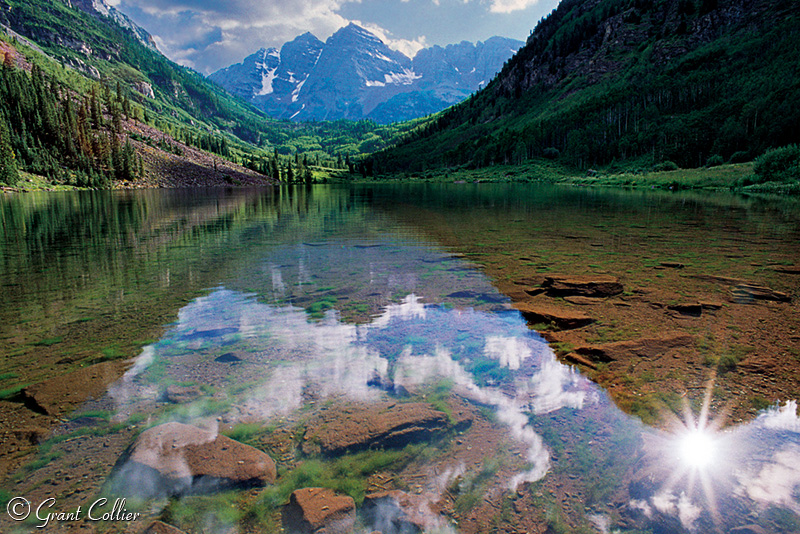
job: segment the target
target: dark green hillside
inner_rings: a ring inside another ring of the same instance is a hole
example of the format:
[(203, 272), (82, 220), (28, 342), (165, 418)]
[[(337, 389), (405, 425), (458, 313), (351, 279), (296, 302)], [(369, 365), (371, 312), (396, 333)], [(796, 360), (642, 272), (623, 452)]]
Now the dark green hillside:
[(410, 140), (375, 157), (378, 170), (413, 171), (446, 166), (482, 167), (498, 164), (514, 164), (536, 157), (549, 157), (580, 169), (617, 163), (644, 168), (674, 165), (688, 168), (750, 160), (770, 148), (800, 142), (800, 1), (784, 0), (563, 0), (557, 9), (539, 23), (526, 44), (488, 87), (466, 102), (443, 113), (437, 121), (416, 131)]

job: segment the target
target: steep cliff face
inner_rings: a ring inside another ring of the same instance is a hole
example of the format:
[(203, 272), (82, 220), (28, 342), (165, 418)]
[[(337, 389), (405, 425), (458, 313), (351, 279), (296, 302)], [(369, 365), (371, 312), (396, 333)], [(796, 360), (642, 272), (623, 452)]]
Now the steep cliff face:
[(683, 167), (699, 167), (710, 161), (746, 161), (770, 148), (800, 141), (796, 125), (800, 118), (800, 73), (797, 68), (797, 51), (800, 47), (800, 3), (793, 0), (565, 0), (537, 26), (526, 43), (487, 87), (473, 98), (452, 109), (413, 140), (376, 158), (378, 163), (395, 170), (461, 165), (477, 167), (520, 162), (540, 156), (559, 154), (562, 162), (581, 168), (632, 160), (643, 169), (668, 162)]
[(310, 33), (306, 33), (283, 45), (280, 51), (279, 62), (273, 74), (262, 74), (262, 89), (254, 96), (257, 104), (263, 102), (263, 106), (258, 106), (272, 115), (277, 115), (285, 108), (297, 102), (299, 95), (320, 57), (324, 44)]
[(281, 49), (260, 50), (239, 63), (210, 75), (209, 79), (276, 117), (298, 120), (371, 119), (384, 123), (405, 120), (430, 114), (460, 101), (487, 83), (522, 43), (514, 40), (496, 37), (476, 45), (466, 42), (446, 47), (434, 47), (420, 51), (413, 60), (390, 48), (372, 33), (353, 23), (336, 32), (324, 43), (307, 33), (284, 45)]
[(324, 44), (310, 33), (306, 33), (283, 45), (280, 50), (274, 48), (262, 49), (244, 59), (242, 63), (236, 64), (211, 74), (208, 79), (232, 93), (251, 102), (271, 115), (282, 118), (286, 118), (300, 109), (300, 105), (296, 105), (300, 92), (320, 57)]
[(248, 98), (261, 94), (267, 90), (272, 93), (272, 85), (271, 81), (280, 61), (280, 55), (278, 50), (274, 48), (263, 48), (245, 58), (242, 63), (236, 64), (216, 72), (208, 77), (213, 82), (224, 87), (231, 93), (244, 98)]
[(155, 41), (152, 36), (148, 32), (131, 20), (128, 16), (121, 12), (113, 6), (108, 5), (104, 0), (63, 0), (66, 4), (86, 12), (93, 15), (99, 15), (107, 17), (113, 20), (122, 27), (132, 32), (140, 42), (152, 50), (158, 51)]
[(586, 84), (596, 83), (606, 76), (624, 72), (644, 58), (653, 68), (664, 68), (705, 44), (711, 43), (733, 30), (754, 31), (769, 25), (769, 21), (797, 11), (796, 3), (782, 0), (663, 0), (658, 2), (593, 0), (564, 0), (548, 19), (530, 36), (525, 46), (499, 78), (499, 87), (507, 91), (524, 92), (534, 88), (549, 88), (567, 78), (581, 77)]
[(500, 37), (493, 37), (477, 45), (465, 41), (445, 47), (436, 46), (422, 50), (413, 58), (413, 69), (425, 80), (435, 80), (440, 85), (471, 91), (484, 87), (497, 73), (499, 67), (503, 65), (519, 48), (518, 41)]
[(351, 24), (337, 32), (328, 39), (314, 70), (314, 76), (308, 82), (301, 108), (292, 118), (307, 119), (357, 119), (369, 116), (378, 103), (411, 86), (419, 77), (412, 69), (410, 59), (398, 52), (392, 50), (371, 33), (355, 25)]

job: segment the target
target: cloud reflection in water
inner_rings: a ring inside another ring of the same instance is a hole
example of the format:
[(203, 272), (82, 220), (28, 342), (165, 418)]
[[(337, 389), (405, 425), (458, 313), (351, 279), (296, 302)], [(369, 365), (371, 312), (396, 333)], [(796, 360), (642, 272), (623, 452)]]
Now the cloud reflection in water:
[[(252, 294), (220, 288), (182, 308), (178, 322), (161, 341), (146, 348), (134, 366), (110, 392), (124, 413), (162, 389), (164, 380), (191, 381), (212, 385), (229, 404), (224, 413), (213, 414), (229, 424), (291, 415), (309, 401), (341, 396), (360, 401), (379, 400), (386, 392), (368, 384), (376, 374), (390, 379), (396, 388), (410, 389), (443, 378), (453, 383), (455, 393), (476, 403), (492, 407), (513, 438), (525, 444), (529, 469), (512, 477), (506, 484), (512, 490), (522, 483), (541, 480), (552, 467), (551, 449), (532, 423), (563, 412), (567, 415), (558, 432), (584, 433), (583, 419), (623, 432), (633, 430), (646, 436), (641, 452), (650, 458), (651, 489), (631, 497), (629, 507), (649, 518), (670, 517), (685, 530), (696, 531), (722, 521), (720, 509), (736, 506), (781, 506), (799, 513), (800, 461), (800, 424), (794, 403), (768, 411), (752, 423), (723, 432), (726, 459), (706, 472), (703, 491), (696, 490), (693, 474), (681, 479), (674, 438), (632, 422), (619, 429), (618, 420), (632, 421), (621, 415), (603, 391), (572, 368), (559, 363), (543, 339), (530, 329), (516, 311), (492, 312), (425, 303), (423, 296), (412, 294), (386, 307), (366, 325), (343, 323), (335, 310), (329, 310), (321, 320), (312, 320), (304, 309), (279, 301), (292, 284), (276, 265), (265, 267), (276, 295), (275, 303), (267, 304)], [(217, 356), (230, 353), (240, 360), (233, 364), (215, 363)], [(578, 435), (576, 439), (590, 444), (596, 436)], [(308, 280), (307, 265), (301, 264), (302, 278)], [(370, 264), (371, 280), (380, 269)], [(391, 275), (384, 276), (392, 284), (399, 283)]]
[[(448, 378), (463, 397), (496, 408), (499, 420), (508, 425), (514, 438), (527, 444), (531, 469), (508, 483), (513, 488), (520, 482), (537, 480), (546, 474), (550, 458), (540, 436), (528, 425), (528, 412), (545, 413), (567, 406), (579, 409), (587, 399), (587, 380), (557, 361), (549, 346), (520, 319), (510, 323), (508, 314), (499, 314), (423, 305), (421, 298), (413, 294), (388, 307), (368, 325), (353, 325), (340, 322), (335, 312), (328, 312), (322, 321), (311, 322), (304, 310), (290, 306), (277, 307), (258, 302), (254, 297), (219, 288), (207, 296), (196, 300), (181, 311), (177, 325), (162, 342), (148, 348), (111, 394), (123, 406), (159, 388), (144, 371), (158, 361), (178, 366), (188, 344), (214, 355), (229, 348), (229, 337), (261, 349), (241, 356), (243, 361), (229, 370), (228, 383), (252, 383), (246, 392), (236, 395), (229, 413), (219, 414), (229, 423), (244, 420), (267, 420), (302, 408), (306, 391), (312, 387), (317, 398), (344, 395), (357, 401), (377, 400), (384, 392), (367, 384), (376, 372), (384, 377), (392, 364), (394, 386), (408, 388)], [(495, 359), (499, 366), (515, 371), (524, 365), (529, 372), (502, 387), (480, 386), (462, 364), (481, 357)], [(235, 328), (235, 336), (202, 338), (202, 332), (213, 332)], [(471, 347), (459, 346), (453, 334), (460, 332), (475, 345)], [(388, 343), (401, 353), (389, 356), (380, 352)], [(174, 369), (167, 370), (185, 378), (193, 376)]]

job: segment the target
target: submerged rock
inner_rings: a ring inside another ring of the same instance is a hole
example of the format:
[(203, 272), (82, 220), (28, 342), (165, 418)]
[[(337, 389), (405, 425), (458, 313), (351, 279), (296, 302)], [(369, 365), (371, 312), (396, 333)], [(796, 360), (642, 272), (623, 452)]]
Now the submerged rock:
[(45, 380), (26, 387), (21, 391), (22, 399), (26, 406), (32, 410), (46, 415), (59, 416), (69, 412), (77, 406), (90, 398), (98, 398), (107, 392), (108, 386), (120, 378), (130, 364), (124, 361), (109, 361), (86, 367), (68, 374)]
[(164, 393), (163, 397), (166, 401), (177, 404), (190, 403), (203, 395), (202, 390), (197, 386), (179, 386), (174, 384), (167, 387)]
[(595, 370), (599, 367), (591, 360), (576, 353), (572, 352), (565, 355), (563, 358), (572, 363), (590, 368)]
[(320, 452), (327, 455), (335, 455), (362, 450), (373, 447), (401, 447), (412, 442), (431, 439), (443, 433), (451, 425), (446, 413), (433, 409), (430, 405), (422, 403), (384, 403), (365, 406), (349, 406), (325, 411), (320, 416), (310, 423), (304, 437), (303, 450), (307, 453)]
[(215, 361), (221, 363), (235, 363), (240, 362), (243, 360), (237, 356), (233, 353), (226, 353), (216, 358)]
[(294, 491), (291, 495), (289, 502), (283, 509), (282, 518), (284, 529), (289, 532), (300, 534), (324, 533), (329, 534), (345, 534), (353, 532), (356, 516), (354, 499), (348, 496), (337, 495), (334, 491), (326, 488), (305, 488)]
[(141, 433), (121, 460), (121, 466), (112, 483), (121, 491), (148, 497), (208, 492), (227, 487), (241, 487), (260, 486), (274, 481), (276, 476), (275, 463), (266, 453), (213, 432), (177, 422), (172, 422), (153, 427)]
[(733, 528), (729, 532), (729, 534), (768, 534), (767, 530), (760, 526), (755, 524), (751, 524), (749, 525), (745, 525)]
[(652, 338), (644, 338), (636, 340), (615, 342), (606, 344), (587, 345), (576, 348), (574, 352), (582, 356), (587, 357), (593, 362), (608, 362), (626, 359), (633, 357), (649, 359), (653, 359), (671, 350), (693, 346), (695, 337), (687, 334), (678, 334)]
[(776, 267), (773, 269), (777, 272), (787, 274), (800, 274), (800, 266), (779, 266), (781, 267)]
[(544, 281), (541, 285), (545, 288), (548, 295), (553, 296), (574, 296), (597, 297), (608, 297), (622, 293), (623, 289), (622, 285), (617, 277), (602, 275), (552, 275), (546, 277)]
[(713, 275), (701, 274), (699, 275), (691, 275), (692, 278), (720, 283), (733, 286), (731, 300), (736, 303), (743, 304), (750, 304), (757, 300), (767, 300), (772, 301), (787, 302), (791, 301), (791, 296), (764, 286), (759, 286), (742, 279)]
[(384, 390), (392, 393), (395, 389), (395, 385), (393, 381), (387, 376), (382, 375), (376, 368), (367, 382), (367, 386), (373, 387)]
[(366, 496), (361, 511), (366, 526), (383, 534), (415, 534), (425, 531), (431, 512), (425, 499), (419, 496), (414, 496), (398, 490), (375, 493)]
[(514, 305), (527, 320), (533, 323), (552, 323), (563, 329), (570, 329), (579, 328), (590, 324), (595, 321), (584, 312), (559, 307), (547, 304), (542, 304), (526, 302), (519, 302)]
[(702, 274), (694, 274), (688, 277), (693, 278), (706, 281), (715, 282), (728, 285), (732, 285), (743, 284), (747, 283), (744, 279), (728, 277), (718, 275)]
[(791, 297), (787, 294), (773, 290), (767, 287), (758, 286), (750, 284), (739, 284), (732, 290), (732, 299), (735, 303), (744, 304), (752, 303), (755, 300), (767, 300), (772, 301), (787, 302), (791, 301)]

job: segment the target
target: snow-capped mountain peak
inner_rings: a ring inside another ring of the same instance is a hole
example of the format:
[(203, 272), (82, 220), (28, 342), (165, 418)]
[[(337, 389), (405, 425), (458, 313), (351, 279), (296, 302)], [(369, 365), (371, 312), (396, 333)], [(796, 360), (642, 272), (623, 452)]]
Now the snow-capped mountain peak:
[(463, 99), (478, 88), (480, 82), (492, 77), (523, 43), (503, 38), (492, 38), (476, 45), (465, 42), (443, 48), (438, 46), (422, 50), (413, 60), (386, 45), (379, 37), (352, 22), (336, 32), (323, 43), (309, 32), (301, 35), (279, 48), (262, 48), (239, 63), (216, 72), (208, 77), (214, 82), (276, 117), (297, 120), (322, 120), (371, 118), (379, 122), (390, 122), (409, 119), (438, 111)]

